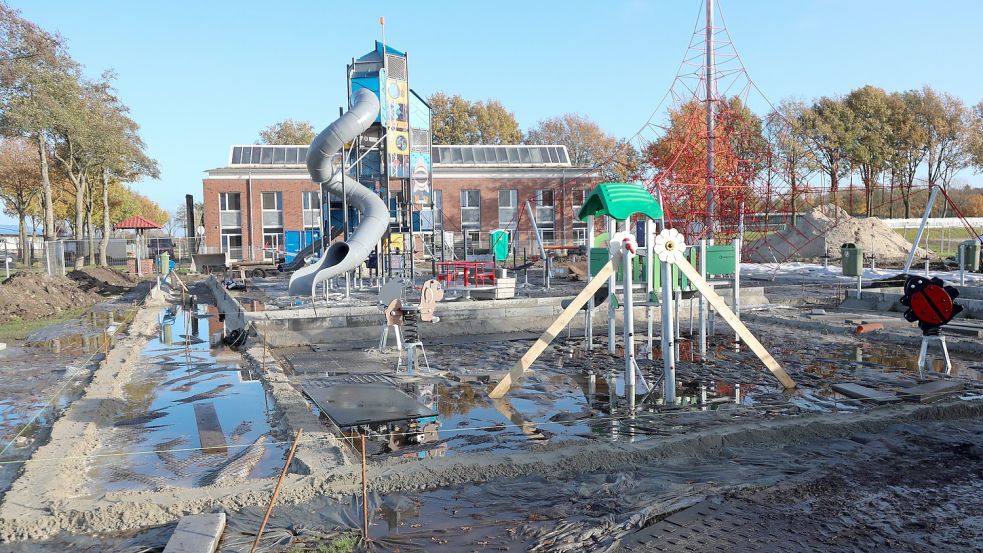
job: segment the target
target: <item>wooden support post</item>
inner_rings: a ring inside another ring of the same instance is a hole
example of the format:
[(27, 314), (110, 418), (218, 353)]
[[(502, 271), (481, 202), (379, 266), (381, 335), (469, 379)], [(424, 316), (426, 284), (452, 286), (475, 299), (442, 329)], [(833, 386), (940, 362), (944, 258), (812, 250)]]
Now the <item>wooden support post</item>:
[(251, 553), (255, 553), (264, 530), (270, 516), (283, 481), (291, 463), (300, 438), (302, 434), (302, 429), (298, 429), (285, 463), (273, 491), (269, 505), (265, 515), (252, 546)]
[(362, 488), (362, 506), (363, 538), (365, 542), (370, 541), (369, 535), (368, 518), (367, 493), (366, 462), (366, 438), (364, 433), (360, 433), (361, 443), (361, 466)]
[[(541, 354), (552, 341), (567, 325), (579, 311), (581, 307), (591, 299), (596, 291), (604, 285), (606, 281), (615, 271), (614, 264), (609, 260), (599, 272), (573, 300), (570, 304), (558, 317), (501, 380), (490, 393), (491, 398), (501, 398), (508, 392), (512, 384), (520, 379), (524, 373)], [(608, 294), (613, 297), (613, 289)]]
[(762, 362), (779, 380), (785, 388), (790, 389), (795, 388), (795, 383), (779, 364), (726, 304), (722, 298), (707, 283), (699, 273), (684, 257), (680, 257), (675, 263), (683, 273), (697, 288), (701, 294), (709, 303), (737, 333)]

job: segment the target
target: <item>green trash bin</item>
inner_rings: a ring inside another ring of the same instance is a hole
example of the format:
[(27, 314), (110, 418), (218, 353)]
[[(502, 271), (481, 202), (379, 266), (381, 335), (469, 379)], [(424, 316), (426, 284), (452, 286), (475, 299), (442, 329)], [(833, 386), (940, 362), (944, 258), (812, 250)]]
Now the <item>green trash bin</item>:
[(159, 258), (160, 262), (159, 267), (159, 272), (163, 275), (167, 275), (169, 271), (170, 261), (170, 257), (169, 252), (160, 252)]
[(842, 274), (845, 276), (861, 276), (863, 272), (863, 248), (851, 243), (846, 243), (841, 245), (842, 264)]
[(980, 265), (981, 245), (979, 240), (967, 240), (960, 243), (959, 248), (961, 253), (960, 262), (960, 269), (967, 271), (974, 272), (979, 271)]

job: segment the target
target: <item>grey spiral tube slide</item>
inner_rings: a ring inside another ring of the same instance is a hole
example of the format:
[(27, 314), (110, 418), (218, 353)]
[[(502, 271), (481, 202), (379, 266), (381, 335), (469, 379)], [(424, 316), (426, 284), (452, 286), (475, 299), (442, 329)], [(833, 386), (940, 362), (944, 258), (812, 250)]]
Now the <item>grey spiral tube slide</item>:
[(334, 242), (316, 263), (293, 272), (287, 289), (290, 295), (313, 295), (318, 283), (353, 270), (367, 259), (371, 251), (388, 230), (389, 220), (389, 210), (385, 202), (374, 192), (343, 173), (340, 168), (335, 168), (331, 158), (347, 143), (352, 141), (371, 126), (379, 112), (380, 106), (378, 96), (366, 89), (360, 89), (355, 92), (351, 109), (322, 131), (309, 146), (306, 164), (312, 181), (322, 184), (322, 191), (338, 196), (346, 195), (348, 204), (359, 211), (359, 224), (349, 240)]

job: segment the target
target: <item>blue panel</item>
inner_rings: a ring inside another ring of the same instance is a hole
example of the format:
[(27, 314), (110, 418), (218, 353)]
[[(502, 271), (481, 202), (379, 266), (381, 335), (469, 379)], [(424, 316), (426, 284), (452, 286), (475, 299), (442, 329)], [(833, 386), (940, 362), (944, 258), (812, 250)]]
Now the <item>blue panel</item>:
[(296, 256), (302, 248), (301, 241), (301, 235), (300, 231), (292, 230), (286, 230), (284, 234), (285, 237), (284, 242), (284, 256), (287, 263), (291, 262)]
[[(380, 94), (380, 82), (383, 82), (382, 75), (382, 71), (380, 71), (380, 76), (364, 77), (353, 77), (351, 81), (352, 95), (359, 89), (367, 89), (375, 93), (378, 98)], [(381, 122), (385, 125), (385, 114), (386, 116), (385, 102), (380, 101), (382, 108), (380, 112), (380, 116), (376, 118), (376, 122)]]

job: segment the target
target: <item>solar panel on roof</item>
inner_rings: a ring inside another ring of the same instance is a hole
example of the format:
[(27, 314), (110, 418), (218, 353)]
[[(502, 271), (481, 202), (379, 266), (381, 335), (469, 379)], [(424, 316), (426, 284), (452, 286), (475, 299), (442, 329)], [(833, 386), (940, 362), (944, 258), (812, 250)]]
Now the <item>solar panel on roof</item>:
[(233, 147), (231, 164), (239, 164), (241, 159), (242, 147)]
[(285, 157), (285, 163), (290, 164), (297, 164), (298, 148), (294, 147), (289, 147), (291, 148), (286, 148)]
[(519, 154), (520, 162), (525, 163), (531, 163), (531, 157), (530, 152), (528, 148), (517, 148)]
[(462, 148), (463, 162), (469, 163), (473, 163), (475, 161), (474, 152), (474, 148)]
[(271, 164), (273, 157), (273, 152), (271, 148), (261, 148), (261, 159), (259, 163), (264, 164)]
[(567, 155), (565, 148), (559, 147), (561, 148), (557, 148), (558, 155), (561, 163), (569, 163)]
[(475, 162), (480, 163), (486, 163), (485, 148), (473, 148), (474, 158)]
[(308, 148), (304, 147), (305, 148), (299, 148), (298, 151), (298, 163), (301, 164), (305, 164), (307, 156)]
[(463, 155), (459, 146), (454, 148), (449, 148), (451, 156), (451, 163), (461, 163), (463, 159)]
[(273, 164), (283, 164), (285, 161), (285, 147), (277, 147), (273, 149)]
[(507, 147), (506, 149), (508, 162), (513, 163), (519, 163), (519, 149), (515, 147)]
[(530, 148), (528, 149), (531, 160), (531, 162), (536, 163), (542, 163), (543, 161), (541, 153), (539, 148)]

